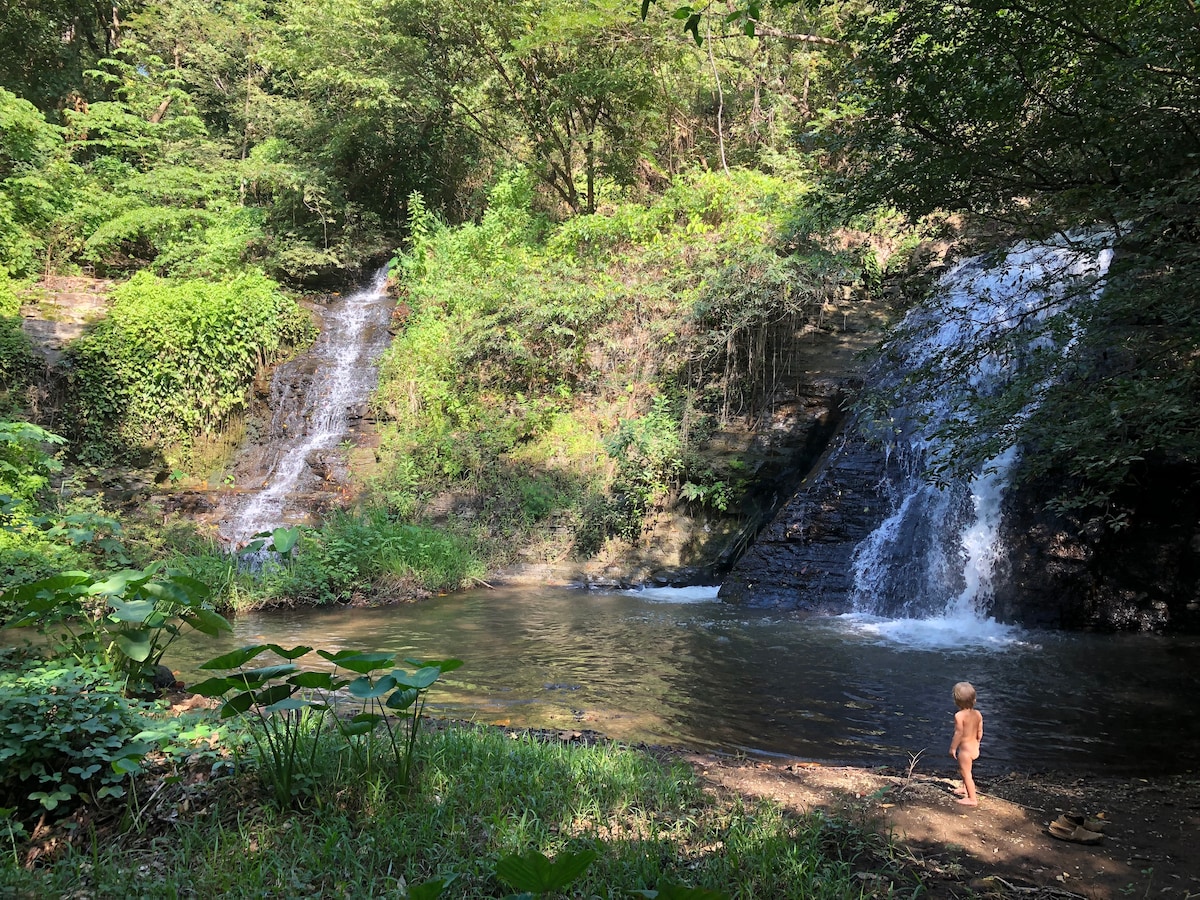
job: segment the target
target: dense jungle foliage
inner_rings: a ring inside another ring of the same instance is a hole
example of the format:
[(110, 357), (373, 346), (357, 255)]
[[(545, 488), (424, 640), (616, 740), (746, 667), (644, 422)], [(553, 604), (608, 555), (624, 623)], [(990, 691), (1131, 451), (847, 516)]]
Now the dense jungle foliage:
[[(450, 730), (418, 752), (419, 698), (452, 659), (378, 675), (374, 656), (343, 659), (364, 702), (388, 697), (410, 730), (384, 733), (373, 706), (344, 728), (296, 693), (335, 683), (285, 666), (214, 678), (208, 686), (233, 726), (170, 720), (139, 697), (154, 688), (164, 646), (182, 630), (222, 631), (222, 609), (456, 589), (521, 551), (596, 556), (609, 541), (637, 541), (651, 511), (677, 505), (718, 515), (735, 509), (751, 475), (739, 454), (705, 454), (706, 441), (726, 426), (758, 416), (776, 384), (780, 342), (825, 327), (829, 300), (922, 272), (918, 243), (933, 236), (983, 250), (1017, 239), (1107, 230), (1117, 250), (1105, 292), (1038, 325), (1072, 352), (1035, 354), (1030, 366), (947, 426), (950, 468), (971, 472), (1011, 440), (1023, 447), (1020, 474), (1086, 527), (1125, 527), (1148, 471), (1173, 473), (1186, 499), (1200, 467), (1200, 13), (1179, 0), (787, 0), (690, 6), (673, 0), (336, 0), (10, 0), (0, 5), (0, 586), (0, 619), (42, 626), (51, 656), (4, 651), (0, 676), (0, 832), (7, 840), (0, 885), (20, 892), (125, 896), (143, 889), (140, 851), (118, 846), (30, 871), (15, 865), (33, 823), (131, 797), (121, 814), (137, 831), (158, 792), (214, 778), (213, 806), (242, 809), (245, 797), (216, 777), (247, 761), (263, 792), (251, 818), (205, 820), (174, 840), (181, 858), (155, 875), (173, 890), (228, 893), (248, 879), (247, 894), (400, 892), (435, 897), (455, 877), (465, 896), (496, 896), (507, 874), (553, 871), (526, 849), (544, 845), (592, 891), (684, 891), (678, 880), (755, 896), (784, 884), (797, 895), (861, 896), (853, 871), (872, 848), (841, 826), (703, 805), (685, 780), (626, 753), (579, 753)], [(278, 529), (266, 538), (278, 561), (251, 574), (212, 537), (144, 502), (150, 492), (230, 481), (227, 454), (244, 429), (254, 380), (314, 338), (302, 293), (341, 288), (390, 257), (398, 307), (373, 406), (381, 445), (356, 503), (312, 529)], [(51, 283), (107, 279), (108, 309), (49, 366), (21, 329), (23, 307), (54, 319)], [(213, 847), (270, 845), (274, 853), (210, 855)], [(919, 373), (902, 386), (913, 397), (939, 390)], [(957, 351), (942, 362), (965, 374), (980, 358)], [(447, 840), (444, 815), (475, 824)], [(290, 662), (311, 649), (271, 647)]]
[[(355, 0), (334, 4), (137, 0), (108, 7), (62, 1), (7, 4), (0, 26), (0, 268), (2, 398), (11, 419), (32, 418), (65, 434), (72, 458), (94, 464), (164, 453), (167, 472), (221, 467), (189, 451), (215, 431), (236, 434), (251, 378), (311, 336), (280, 289), (345, 279), (364, 259), (396, 256), (402, 321), (374, 407), (387, 422), (373, 515), (416, 524), (440, 490), (464, 489), (488, 500), (491, 527), (547, 522), (573, 530), (585, 555), (611, 536), (635, 537), (647, 509), (678, 499), (720, 510), (736, 502), (740, 474), (693, 453), (715, 426), (754, 409), (773, 326), (819, 324), (823, 297), (840, 285), (877, 286), (885, 261), (864, 247), (896, 244), (895, 235), (831, 239), (840, 226), (876, 231), (894, 208), (910, 219), (961, 212), (969, 232), (996, 242), (1074, 228), (1111, 230), (1119, 249), (1103, 296), (1044, 320), (1048, 335), (1075, 334), (1071, 354), (1042, 354), (999, 395), (976, 397), (969, 430), (948, 425), (953, 470), (976, 468), (1013, 437), (1023, 444), (1022, 476), (1046, 484), (1058, 507), (1119, 529), (1145, 470), (1197, 466), (1194, 196), (1197, 28), (1191, 8), (1157, 0), (1125, 4), (800, 2), (715, 8), (653, 3), (564, 4)], [(12, 316), (34, 279), (57, 273), (135, 278), (115, 291), (112, 317), (70, 348), (50, 399), (33, 384), (38, 367)], [(1032, 415), (1021, 398), (1051, 384)], [(958, 352), (950, 367), (969, 371), (978, 358)], [(916, 377), (905, 391), (938, 389)]]

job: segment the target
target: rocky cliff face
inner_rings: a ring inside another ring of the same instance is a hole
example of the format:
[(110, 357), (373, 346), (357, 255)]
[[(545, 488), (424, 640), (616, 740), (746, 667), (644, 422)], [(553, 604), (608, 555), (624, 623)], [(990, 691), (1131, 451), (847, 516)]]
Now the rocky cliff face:
[[(1000, 621), (1034, 627), (1120, 631), (1200, 632), (1200, 471), (1188, 467), (1146, 468), (1138, 494), (1121, 499), (1130, 511), (1126, 526), (1116, 530), (1046, 511), (1050, 485), (1021, 487), (1008, 495), (1000, 536), (1001, 554), (995, 569), (994, 593), (984, 613)], [(851, 422), (794, 495), (736, 563), (723, 582), (720, 598), (747, 606), (834, 615), (850, 611), (853, 580), (851, 565), (857, 547), (890, 513), (883, 482), (887, 464), (882, 454), (858, 437)]]
[(1129, 510), (1124, 527), (1114, 529), (1046, 512), (1047, 486), (1035, 485), (1016, 490), (1009, 499), (1002, 535), (1005, 546), (1007, 577), (998, 585), (991, 612), (997, 619), (1035, 626), (1075, 629), (1200, 632), (1200, 470), (1186, 466), (1147, 466), (1141, 476), (1139, 490), (1117, 500)]
[(883, 453), (865, 444), (852, 425), (841, 431), (798, 490), (727, 574), (719, 594), (722, 599), (750, 606), (798, 610), (819, 614), (839, 614), (849, 611), (853, 577), (851, 566), (855, 548), (886, 516), (887, 497), (880, 487), (884, 469)]

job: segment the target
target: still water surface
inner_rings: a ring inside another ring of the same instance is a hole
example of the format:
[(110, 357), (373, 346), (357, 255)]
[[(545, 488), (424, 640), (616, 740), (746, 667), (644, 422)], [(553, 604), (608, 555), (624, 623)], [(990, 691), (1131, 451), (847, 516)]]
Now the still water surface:
[[(954, 768), (948, 753), (954, 708), (950, 690), (957, 680), (975, 684), (986, 727), (981, 773), (1073, 769), (1089, 772), (1177, 772), (1200, 768), (1200, 639), (1027, 632), (972, 620), (884, 620), (865, 617), (811, 618), (745, 609), (716, 601), (716, 588), (606, 593), (555, 587), (523, 586), (466, 592), (413, 604), (374, 609), (299, 610), (242, 615), (235, 622), (235, 634), (218, 642), (195, 640), (174, 649), (166, 662), (191, 681), (203, 659), (248, 643), (387, 650), (402, 657), (461, 657), (466, 665), (440, 680), (429, 704), (432, 714), (521, 727), (598, 730), (614, 738), (714, 750), (857, 764), (905, 764), (919, 752), (923, 771)], [(313, 653), (300, 662), (317, 668), (323, 661)]]

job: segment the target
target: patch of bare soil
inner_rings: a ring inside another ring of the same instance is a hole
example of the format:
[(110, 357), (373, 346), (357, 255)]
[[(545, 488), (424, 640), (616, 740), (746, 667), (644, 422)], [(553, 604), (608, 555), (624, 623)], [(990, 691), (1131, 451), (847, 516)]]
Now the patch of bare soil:
[[(955, 803), (951, 765), (942, 772), (926, 772), (920, 763), (911, 771), (825, 766), (796, 762), (761, 762), (690, 753), (680, 754), (711, 790), (773, 800), (797, 814), (822, 810), (892, 836), (903, 865), (919, 879), (933, 898), (980, 896), (1078, 896), (1100, 900), (1122, 897), (1200, 898), (1200, 775), (1153, 778), (1072, 777), (1053, 774), (1008, 774), (988, 779), (977, 776), (981, 804), (973, 809)], [(1104, 839), (1094, 846), (1063, 841), (1049, 835), (1048, 824), (1067, 811), (1104, 819)]]

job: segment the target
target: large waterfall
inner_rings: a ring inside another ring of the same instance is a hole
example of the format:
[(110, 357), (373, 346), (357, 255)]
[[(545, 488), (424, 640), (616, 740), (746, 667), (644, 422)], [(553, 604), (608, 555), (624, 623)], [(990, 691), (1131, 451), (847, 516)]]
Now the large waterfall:
[(239, 466), (239, 481), (253, 485), (234, 514), (222, 526), (223, 537), (238, 544), (255, 534), (301, 518), (306, 510), (295, 508), (297, 499), (320, 478), (320, 470), (327, 468), (319, 458), (323, 451), (333, 450), (348, 433), (351, 419), (359, 414), (378, 378), (375, 364), (387, 343), (392, 303), (386, 293), (387, 268), (383, 268), (365, 286), (346, 297), (333, 300), (323, 312), (320, 338), (309, 352), (279, 368), (272, 379), (270, 400), (271, 418), (269, 428), (260, 445), (264, 452)]
[[(1039, 353), (1070, 354), (1075, 340), (1071, 325), (1054, 329), (1052, 337), (1038, 324), (1099, 292), (1112, 255), (1110, 233), (1072, 233), (1047, 242), (1015, 244), (1004, 256), (965, 259), (942, 276), (931, 302), (910, 312), (885, 350), (875, 377), (892, 379), (900, 394), (907, 374), (918, 371), (938, 379), (938, 387), (923, 400), (891, 408), (876, 431), (888, 454), (888, 473), (881, 487), (889, 499), (890, 515), (858, 546), (853, 563), (853, 602), (858, 611), (894, 618), (978, 619), (984, 616), (1005, 555), (999, 539), (1004, 493), (1019, 450), (1005, 445), (969, 479), (936, 486), (925, 476), (957, 451), (954, 445), (934, 437), (957, 425), (971, 426), (974, 402), (990, 396), (1032, 356)], [(977, 348), (966, 371), (940, 369), (966, 345)], [(1015, 412), (1017, 422), (1035, 408), (1039, 393), (1050, 385), (1034, 383), (1025, 407)], [(1027, 337), (1013, 342), (1014, 329)]]

